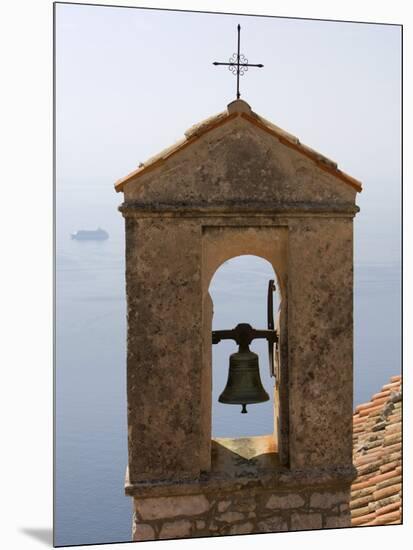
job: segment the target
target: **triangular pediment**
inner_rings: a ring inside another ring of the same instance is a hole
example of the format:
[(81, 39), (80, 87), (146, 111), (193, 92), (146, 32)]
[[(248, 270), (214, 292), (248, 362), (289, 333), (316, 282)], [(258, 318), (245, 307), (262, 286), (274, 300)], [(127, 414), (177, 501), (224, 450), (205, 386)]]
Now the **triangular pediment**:
[(337, 164), (323, 155), (304, 145), (295, 137), (252, 111), (246, 102), (238, 100), (229, 104), (227, 110), (200, 123), (187, 130), (183, 139), (141, 164), (138, 169), (116, 182), (115, 187), (117, 191), (124, 191), (126, 200), (170, 202), (176, 201), (193, 202), (267, 200), (281, 202), (354, 202), (356, 192), (361, 191), (361, 183), (338, 169)]

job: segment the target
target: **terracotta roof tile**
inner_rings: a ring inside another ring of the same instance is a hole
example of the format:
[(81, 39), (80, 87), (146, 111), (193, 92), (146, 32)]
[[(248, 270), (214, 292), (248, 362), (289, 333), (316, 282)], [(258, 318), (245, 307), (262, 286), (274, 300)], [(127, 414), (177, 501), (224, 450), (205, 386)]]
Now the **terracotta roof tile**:
[(364, 481), (359, 481), (358, 482), (359, 478), (357, 478), (358, 483), (353, 483), (352, 488), (352, 496), (354, 491), (354, 494), (356, 491), (370, 487), (372, 493), (374, 490), (374, 488), (371, 488), (370, 482), (369, 479), (365, 479)]
[(351, 495), (352, 500), (350, 504), (351, 509), (357, 506), (353, 506), (353, 501), (355, 501), (361, 498), (374, 492), (374, 488), (370, 485), (366, 485), (365, 487), (359, 487), (356, 489), (352, 488)]
[(400, 502), (395, 502), (381, 507), (376, 510), (376, 516), (379, 516), (395, 510), (398, 510), (400, 507)]
[[(358, 405), (354, 411), (359, 412), (366, 409), (370, 409), (372, 407), (376, 407), (380, 405), (381, 405), (387, 401), (387, 394), (386, 396), (384, 391), (380, 394), (375, 394), (381, 396), (380, 398), (376, 398), (376, 399), (373, 397), (371, 402), (364, 404)], [(389, 393), (390, 395), (390, 390)]]
[(390, 383), (383, 386), (382, 391), (389, 389), (391, 390), (395, 389), (399, 389), (400, 385), (400, 381), (396, 381), (394, 382), (390, 382)]
[(374, 499), (377, 501), (381, 500), (383, 498), (389, 497), (399, 493), (401, 490), (401, 484), (399, 483), (400, 484), (391, 485), (379, 490), (375, 491), (373, 494)]
[(352, 512), (352, 526), (367, 525), (369, 521), (374, 520), (376, 517), (375, 513), (365, 514), (359, 517), (355, 517), (353, 514), (353, 510)]
[[(371, 403), (363, 409), (359, 411), (359, 415), (362, 417), (367, 416), (367, 415), (371, 418), (378, 415), (381, 411), (383, 406), (379, 405), (375, 406), (375, 403)], [(376, 413), (378, 414), (373, 414)]]
[(354, 460), (354, 465), (358, 467), (360, 467), (363, 465), (371, 463), (372, 459), (376, 458), (382, 454), (382, 450), (380, 449), (372, 449), (364, 455)]
[(377, 400), (375, 399), (380, 399), (380, 398), (389, 396), (391, 392), (390, 390), (386, 390), (386, 391), (379, 392), (373, 395), (372, 397), (372, 401)]
[(400, 463), (402, 461), (398, 460), (397, 460), (382, 464), (384, 465), (380, 467), (380, 472), (384, 473), (395, 469)]
[[(402, 480), (402, 476), (400, 475), (393, 475), (392, 477), (386, 480), (377, 483), (377, 489), (382, 489), (386, 488), (395, 484), (401, 484)], [(400, 470), (398, 473), (401, 474)]]
[(401, 496), (402, 484), (401, 447), (402, 434), (401, 421), (402, 380), (400, 375), (391, 377), (390, 383), (384, 385), (380, 392), (373, 395), (371, 401), (360, 405), (356, 408), (353, 418), (353, 462), (358, 472), (358, 476), (352, 485), (351, 500), (350, 506), (353, 526), (401, 524)]
[(382, 525), (392, 523), (400, 523), (401, 513), (400, 515), (400, 510), (396, 510), (398, 511), (389, 512), (391, 513), (381, 515), (377, 517), (372, 521), (371, 521), (365, 525)]
[(364, 511), (366, 506), (367, 508), (367, 512), (371, 511), (368, 507), (368, 506), (372, 499), (372, 493), (370, 492), (361, 497), (356, 499), (355, 500), (352, 494), (352, 499), (350, 503), (350, 508), (352, 511), (355, 510), (354, 514), (357, 515), (355, 516), (360, 515), (359, 513), (360, 511)]
[(370, 478), (370, 483), (373, 484), (377, 484), (387, 480), (391, 479), (399, 474), (400, 470), (400, 466), (398, 469), (397, 466), (394, 470), (374, 476)]

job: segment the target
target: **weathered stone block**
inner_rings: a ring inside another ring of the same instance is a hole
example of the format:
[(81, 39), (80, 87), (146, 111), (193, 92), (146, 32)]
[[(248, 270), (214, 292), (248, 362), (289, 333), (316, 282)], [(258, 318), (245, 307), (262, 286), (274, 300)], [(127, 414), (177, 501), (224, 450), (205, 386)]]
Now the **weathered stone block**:
[(295, 531), (299, 530), (322, 529), (322, 515), (319, 513), (300, 513), (294, 512), (291, 517), (291, 530)]
[(334, 516), (329, 516), (325, 518), (325, 527), (328, 528), (336, 528), (351, 527), (351, 521), (350, 516), (346, 514), (342, 515)]
[(191, 530), (191, 522), (187, 520), (176, 520), (178, 521), (168, 522), (162, 526), (159, 537), (161, 539), (178, 538), (182, 538), (190, 536)]
[(275, 495), (271, 495), (266, 504), (266, 508), (273, 509), (279, 509), (298, 508), (304, 505), (305, 501), (303, 497), (299, 495), (295, 494), (281, 495)]
[(173, 517), (184, 516), (194, 516), (205, 513), (209, 510), (209, 504), (205, 495), (187, 495), (189, 496), (169, 497), (164, 497), (140, 499), (135, 499), (135, 509), (143, 520), (154, 520)]
[(147, 524), (138, 523), (134, 522), (133, 525), (133, 530), (132, 535), (133, 541), (147, 541), (155, 539), (155, 533), (154, 528)]
[(239, 512), (226, 512), (219, 516), (219, 520), (222, 521), (226, 521), (224, 522), (230, 523), (241, 520), (245, 518), (245, 515)]
[(239, 501), (235, 501), (233, 506), (234, 510), (241, 512), (251, 512), (255, 510), (257, 505), (256, 501), (251, 498)]
[(219, 502), (217, 507), (219, 512), (224, 512), (230, 507), (231, 503), (232, 502), (227, 500), (225, 501), (221, 501)]
[(234, 525), (230, 528), (229, 533), (234, 535), (237, 534), (245, 534), (252, 533), (253, 529), (253, 525), (250, 521), (245, 523), (239, 524)]
[(310, 508), (316, 508), (331, 509), (335, 506), (340, 503), (346, 502), (350, 500), (350, 491), (336, 491), (334, 492), (316, 492), (311, 495), (310, 502)]
[(283, 518), (278, 516), (273, 516), (275, 517), (270, 517), (258, 522), (258, 530), (261, 532), (276, 532), (287, 531), (288, 527), (287, 523)]

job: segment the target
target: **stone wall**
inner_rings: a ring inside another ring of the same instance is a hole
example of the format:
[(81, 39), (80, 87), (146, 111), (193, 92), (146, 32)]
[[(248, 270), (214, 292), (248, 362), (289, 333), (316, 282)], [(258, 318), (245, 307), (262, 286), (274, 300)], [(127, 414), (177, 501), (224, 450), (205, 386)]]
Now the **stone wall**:
[(229, 218), (205, 215), (191, 218), (175, 216), (165, 218), (137, 217), (133, 207), (126, 209), (126, 272), (128, 315), (127, 371), (129, 468), (132, 481), (186, 477), (193, 478), (210, 469), (211, 415), (211, 341), (212, 305), (208, 298), (210, 278), (223, 261), (239, 254), (256, 254), (270, 261), (277, 275), (282, 298), (280, 336), (281, 374), (278, 380), (279, 413), (281, 420), (278, 448), (282, 464), (297, 468), (328, 465), (349, 465), (352, 460), (352, 369), (353, 325), (352, 216), (307, 216), (303, 215), (242, 217), (234, 211)]
[(179, 496), (134, 499), (133, 532), (133, 540), (137, 541), (254, 533), (261, 533), (342, 527), (350, 527), (349, 490), (330, 489), (305, 490), (290, 492), (278, 492), (254, 489), (250, 490), (246, 489), (241, 491), (225, 493), (217, 492)]

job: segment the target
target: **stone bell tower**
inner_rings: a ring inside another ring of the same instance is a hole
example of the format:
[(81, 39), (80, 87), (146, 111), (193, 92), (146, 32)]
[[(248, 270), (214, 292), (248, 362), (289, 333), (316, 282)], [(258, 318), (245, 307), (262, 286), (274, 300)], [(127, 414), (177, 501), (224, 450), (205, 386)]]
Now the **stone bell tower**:
[[(189, 129), (183, 139), (116, 183), (116, 190), (125, 194), (120, 208), (126, 223), (127, 360), (128, 436), (129, 460), (125, 490), (134, 500), (133, 540), (312, 529), (350, 526), (349, 495), (355, 472), (352, 462), (353, 262), (353, 218), (358, 209), (354, 201), (362, 184), (339, 170), (335, 163), (302, 144), (299, 140), (253, 112), (247, 102), (236, 100), (223, 112)], [(274, 432), (263, 436), (235, 439), (211, 439), (211, 354), (212, 302), (207, 290), (213, 274), (224, 261), (241, 254), (254, 254), (270, 261), (277, 276), (282, 302), (278, 319), (279, 357), (274, 394)]]

